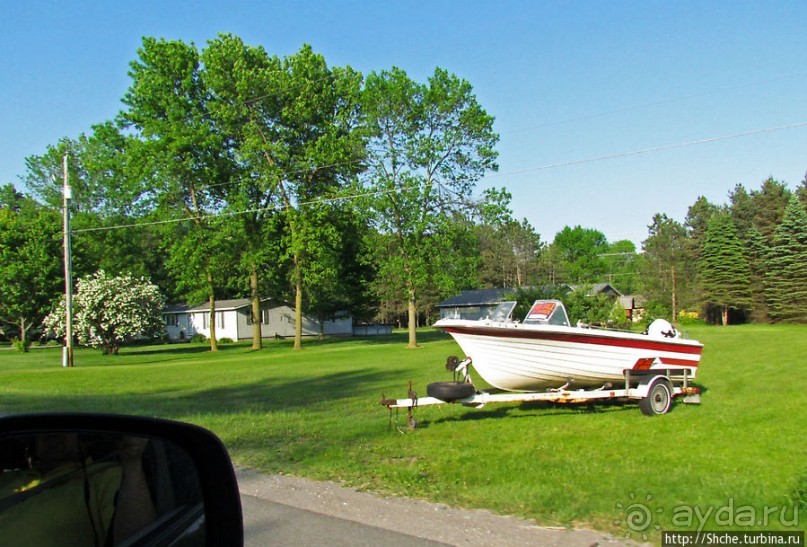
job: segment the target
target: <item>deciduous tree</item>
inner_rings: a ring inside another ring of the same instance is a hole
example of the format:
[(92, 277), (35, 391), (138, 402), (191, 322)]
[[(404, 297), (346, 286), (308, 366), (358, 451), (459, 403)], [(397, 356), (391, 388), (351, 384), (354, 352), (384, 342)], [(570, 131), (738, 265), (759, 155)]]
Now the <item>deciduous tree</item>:
[(61, 259), (62, 251), (62, 234), (61, 217), (57, 212), (43, 206), (17, 192), (11, 184), (2, 188), (3, 199), (0, 205), (0, 323), (12, 330), (25, 348), (28, 342), (28, 333), (33, 328), (39, 327), (49, 308), (51, 300), (57, 296), (64, 287)]
[(658, 302), (671, 312), (670, 320), (675, 322), (680, 305), (691, 302), (687, 295), (692, 285), (694, 270), (686, 239), (686, 229), (678, 222), (664, 214), (656, 214), (649, 228), (649, 237), (642, 243), (645, 253), (643, 263), (643, 276), (646, 294), (649, 300)]
[[(223, 194), (231, 208), (237, 203), (249, 212), (242, 217), (246, 240), (245, 257), (249, 266), (254, 315), (257, 307), (261, 246), (268, 226), (281, 224), (288, 230), (287, 251), (296, 310), (295, 349), (301, 348), (304, 285), (325, 275), (338, 276), (337, 270), (326, 268), (325, 251), (330, 247), (319, 245), (329, 237), (330, 226), (318, 222), (323, 218), (320, 200), (337, 196), (344, 180), (359, 170), (363, 149), (362, 139), (357, 131), (359, 118), (358, 103), (361, 75), (349, 68), (330, 68), (322, 57), (305, 44), (296, 54), (284, 59), (269, 56), (263, 49), (247, 46), (237, 36), (221, 35), (207, 47), (203, 54), (206, 77), (214, 97), (209, 108), (241, 168), (231, 184), (223, 188)], [(280, 222), (272, 218), (278, 215), (285, 217)], [(318, 265), (314, 256), (324, 260)]]
[(630, 294), (637, 291), (639, 284), (639, 266), (640, 260), (636, 250), (635, 244), (629, 240), (619, 240), (612, 243), (608, 243), (600, 256), (604, 261), (607, 269), (604, 277), (623, 294)]
[(371, 139), (364, 183), (372, 197), (363, 203), (371, 216), (373, 225), (388, 247), (376, 251), (378, 276), (400, 279), (398, 298), (407, 302), (410, 348), (417, 345), (416, 335), (418, 300), (433, 278), (430, 274), (452, 257), (448, 233), (455, 233), (456, 217), (466, 217), (471, 205), (471, 192), (476, 181), (487, 172), (496, 169), (494, 147), (498, 138), (492, 127), (493, 119), (479, 104), (468, 82), (437, 68), (425, 84), (414, 82), (402, 69), (395, 68), (367, 76), (363, 100), (363, 112)]
[(519, 222), (513, 216), (510, 207), (511, 195), (503, 189), (486, 189), (479, 204), (479, 223), (475, 230), (479, 249), (478, 283), (482, 287), (519, 287), (537, 282), (538, 257), (543, 246), (539, 235), (526, 219)]
[(606, 271), (606, 263), (600, 255), (607, 251), (607, 240), (603, 233), (594, 229), (584, 228), (578, 225), (573, 228), (568, 226), (556, 234), (552, 244), (560, 256), (564, 273), (563, 282), (568, 283), (592, 283), (600, 280)]
[(207, 217), (221, 209), (212, 188), (227, 182), (234, 167), (222, 136), (216, 129), (208, 110), (210, 92), (202, 76), (199, 53), (193, 44), (149, 38), (144, 38), (136, 60), (130, 64), (131, 85), (123, 100), (127, 107), (120, 115), (122, 122), (140, 138), (129, 148), (130, 161), (139, 166), (142, 180), (150, 184), (154, 197), (154, 215), (163, 218), (186, 217), (188, 229), (175, 232), (193, 239), (192, 245), (177, 243), (169, 248), (176, 250), (192, 251), (188, 261), (194, 266), (180, 271), (188, 296), (204, 293), (209, 303), (211, 332), (210, 341), (212, 351), (217, 349), (215, 330), (215, 298), (221, 284), (214, 270), (215, 254), (228, 251), (212, 244), (207, 236), (212, 232)]

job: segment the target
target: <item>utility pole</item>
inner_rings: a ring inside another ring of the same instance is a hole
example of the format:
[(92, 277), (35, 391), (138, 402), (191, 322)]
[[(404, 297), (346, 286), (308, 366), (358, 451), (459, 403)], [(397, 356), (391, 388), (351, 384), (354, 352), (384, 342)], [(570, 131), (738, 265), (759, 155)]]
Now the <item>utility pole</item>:
[(671, 269), (672, 293), (672, 318), (671, 322), (674, 324), (677, 324), (677, 297), (676, 274), (674, 265)]
[(73, 328), (72, 321), (73, 317), (72, 302), (72, 266), (71, 245), (70, 212), (69, 208), (72, 197), (72, 192), (69, 185), (68, 164), (68, 155), (66, 152), (63, 159), (63, 206), (64, 228), (64, 250), (66, 319), (65, 346), (63, 349), (63, 358), (62, 363), (63, 367), (73, 367), (74, 363), (73, 354)]

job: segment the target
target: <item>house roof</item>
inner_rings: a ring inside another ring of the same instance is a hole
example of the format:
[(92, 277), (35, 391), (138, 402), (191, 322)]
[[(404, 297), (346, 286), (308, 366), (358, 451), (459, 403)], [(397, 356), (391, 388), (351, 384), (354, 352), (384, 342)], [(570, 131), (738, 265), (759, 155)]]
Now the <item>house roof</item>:
[(598, 283), (594, 285), (593, 284), (590, 294), (611, 294), (619, 297), (622, 293), (610, 284), (608, 283)]
[[(251, 300), (247, 298), (240, 299), (220, 300), (215, 300), (215, 305), (216, 311), (228, 311), (240, 309), (251, 305)], [(209, 304), (208, 302), (195, 306), (191, 306), (184, 304), (175, 304), (166, 306), (163, 313), (183, 313), (204, 312), (209, 310)], [(269, 298), (263, 298), (260, 302), (273, 301)]]
[(642, 308), (646, 307), (647, 301), (646, 297), (642, 295), (636, 295), (633, 294), (629, 295), (624, 295), (619, 297), (620, 303), (625, 309), (635, 309)]
[(185, 304), (169, 304), (164, 308), (163, 313), (185, 313), (189, 311), (190, 307)]
[[(617, 296), (622, 296), (622, 293), (618, 291), (615, 287), (608, 283), (597, 283), (590, 286), (586, 296), (592, 296), (602, 294)], [(569, 285), (570, 288), (575, 291), (587, 287), (584, 285)]]
[(514, 292), (514, 289), (508, 288), (497, 288), (493, 289), (467, 290), (436, 305), (437, 308), (454, 307), (465, 307), (485, 305), (498, 304), (506, 297)]
[[(437, 308), (449, 308), (479, 306), (497, 304), (510, 297), (515, 293), (515, 289), (511, 288), (494, 288), (490, 289), (467, 290), (436, 305)], [(587, 296), (602, 294), (621, 296), (621, 293), (609, 283), (599, 283), (589, 286)], [(581, 285), (572, 285), (562, 284), (557, 287), (564, 287), (570, 290), (576, 290), (586, 287)], [(543, 289), (548, 293), (555, 287), (547, 286)]]

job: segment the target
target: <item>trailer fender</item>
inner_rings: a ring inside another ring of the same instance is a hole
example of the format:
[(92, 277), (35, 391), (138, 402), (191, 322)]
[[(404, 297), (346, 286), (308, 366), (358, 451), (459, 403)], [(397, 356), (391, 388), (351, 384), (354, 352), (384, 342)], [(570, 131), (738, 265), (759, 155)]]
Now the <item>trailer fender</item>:
[(669, 380), (665, 374), (656, 374), (652, 375), (642, 376), (637, 387), (631, 389), (631, 394), (637, 398), (646, 398), (651, 389), (651, 386), (656, 382), (662, 380), (669, 384)]

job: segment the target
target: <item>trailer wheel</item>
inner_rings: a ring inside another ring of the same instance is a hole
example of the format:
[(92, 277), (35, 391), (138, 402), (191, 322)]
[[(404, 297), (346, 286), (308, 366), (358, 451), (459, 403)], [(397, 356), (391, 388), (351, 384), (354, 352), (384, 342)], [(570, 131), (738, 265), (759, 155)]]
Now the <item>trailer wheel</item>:
[(672, 392), (669, 381), (664, 378), (658, 378), (651, 384), (646, 397), (640, 400), (639, 406), (643, 414), (651, 416), (664, 414), (670, 411), (672, 400)]
[(472, 384), (465, 382), (435, 382), (427, 385), (427, 395), (447, 402), (451, 402), (471, 396), (475, 393), (475, 389)]

